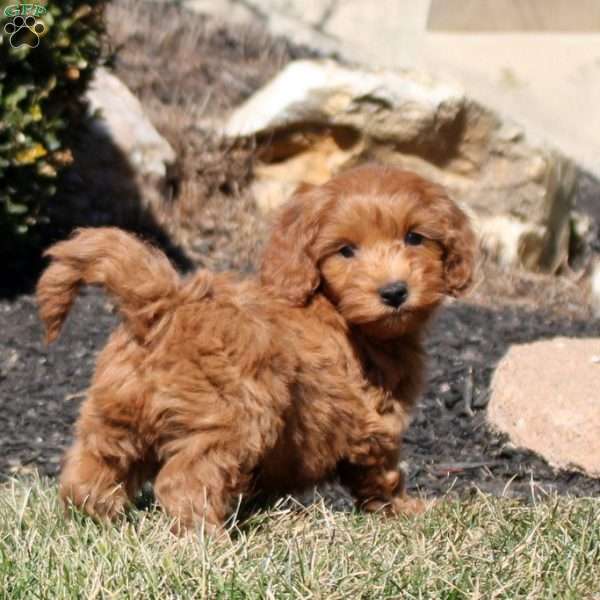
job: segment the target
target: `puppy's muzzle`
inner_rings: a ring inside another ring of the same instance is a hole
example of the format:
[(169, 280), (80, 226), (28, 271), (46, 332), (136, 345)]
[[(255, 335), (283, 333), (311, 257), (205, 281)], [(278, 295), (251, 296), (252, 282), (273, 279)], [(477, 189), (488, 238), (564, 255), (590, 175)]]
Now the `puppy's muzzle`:
[(405, 281), (397, 281), (381, 287), (378, 291), (383, 304), (395, 308), (397, 308), (403, 304), (408, 297), (408, 287)]

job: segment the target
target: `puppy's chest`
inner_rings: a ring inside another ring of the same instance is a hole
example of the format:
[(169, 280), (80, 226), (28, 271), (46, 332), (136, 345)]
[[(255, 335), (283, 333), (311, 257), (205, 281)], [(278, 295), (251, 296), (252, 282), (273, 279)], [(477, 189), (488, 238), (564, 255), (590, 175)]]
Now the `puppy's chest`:
[[(374, 376), (365, 374), (362, 364), (351, 355), (340, 355), (336, 365), (317, 373), (302, 373), (292, 391), (292, 402), (284, 418), (284, 426), (274, 448), (270, 449), (264, 457), (257, 472), (260, 487), (267, 490), (290, 490), (312, 484), (332, 474), (341, 460), (345, 460), (352, 454), (355, 447), (362, 445), (372, 434), (373, 430), (391, 432), (392, 439), (400, 425), (398, 418), (404, 414), (392, 391), (373, 382)], [(386, 377), (380, 376), (380, 380), (384, 381)]]
[(373, 411), (383, 414), (392, 411), (394, 403), (412, 404), (421, 377), (419, 364), (412, 360), (406, 360), (401, 356), (390, 355), (376, 348), (367, 348), (356, 343), (351, 337), (339, 336), (323, 342), (322, 353), (313, 355), (312, 359), (300, 367), (292, 396), (295, 412), (300, 416), (302, 421), (314, 419), (315, 413), (335, 427), (340, 424), (340, 418), (359, 420), (364, 413)]
[(333, 362), (318, 370), (302, 373), (292, 391), (292, 404), (286, 418), (286, 438), (295, 440), (299, 449), (316, 445), (321, 453), (340, 459), (350, 445), (354, 444), (378, 417), (394, 414), (404, 405), (401, 397), (403, 377), (393, 369), (382, 370), (376, 362), (362, 361), (362, 356), (355, 352), (351, 345), (338, 344), (338, 354), (332, 352)]

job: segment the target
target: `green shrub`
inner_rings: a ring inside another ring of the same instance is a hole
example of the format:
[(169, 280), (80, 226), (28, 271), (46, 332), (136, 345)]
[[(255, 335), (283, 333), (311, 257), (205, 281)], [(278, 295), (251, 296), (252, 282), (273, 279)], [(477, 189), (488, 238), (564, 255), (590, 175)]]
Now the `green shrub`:
[[(0, 0), (0, 255), (6, 261), (23, 256), (24, 248), (35, 245), (41, 228), (46, 219), (45, 209), (56, 188), (57, 177), (61, 169), (72, 161), (67, 142), (68, 129), (74, 130), (84, 109), (80, 99), (100, 58), (104, 0), (29, 0), (32, 4), (18, 4), (18, 0)], [(26, 27), (21, 29), (23, 14), (35, 17), (40, 36)]]

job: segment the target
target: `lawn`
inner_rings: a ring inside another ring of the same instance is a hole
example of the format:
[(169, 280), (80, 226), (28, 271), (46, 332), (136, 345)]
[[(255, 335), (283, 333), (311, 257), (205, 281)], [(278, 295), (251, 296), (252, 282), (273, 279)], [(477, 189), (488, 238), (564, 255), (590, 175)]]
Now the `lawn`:
[(447, 499), (419, 518), (386, 519), (379, 515), (332, 512), (319, 503), (307, 509), (274, 508), (254, 515), (230, 531), (230, 539), (203, 540), (201, 535), (180, 539), (169, 533), (169, 521), (158, 511), (133, 511), (128, 521), (106, 528), (78, 515), (65, 519), (53, 484), (43, 480), (15, 480), (0, 487), (0, 597), (13, 599), (32, 598), (70, 599), (75, 598), (278, 598), (554, 598), (567, 599), (600, 598), (600, 500), (549, 497), (533, 505), (479, 494), (461, 502)]

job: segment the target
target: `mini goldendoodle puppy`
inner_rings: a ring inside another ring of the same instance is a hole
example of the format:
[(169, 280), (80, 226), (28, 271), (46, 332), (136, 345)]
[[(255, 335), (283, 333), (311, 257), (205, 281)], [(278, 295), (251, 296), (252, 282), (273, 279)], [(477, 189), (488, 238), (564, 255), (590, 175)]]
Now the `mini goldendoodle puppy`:
[(396, 513), (417, 511), (420, 503), (406, 496), (398, 465), (402, 437), (423, 382), (422, 338), (425, 325), (445, 295), (459, 295), (471, 281), (476, 240), (465, 215), (438, 187), (411, 172), (369, 164), (343, 173), (319, 187), (302, 186), (281, 211), (263, 256), (258, 280), (239, 281), (232, 275), (202, 271), (182, 280), (163, 254), (121, 230), (111, 228), (83, 229), (46, 251), (53, 261), (39, 280), (37, 295), (49, 342), (55, 339), (81, 284), (101, 284), (115, 299), (123, 320), (100, 355), (93, 380), (76, 425), (76, 440), (66, 455), (60, 483), (62, 498), (94, 516), (111, 518), (121, 512), (145, 480), (155, 476), (155, 494), (162, 507), (177, 520), (176, 531), (185, 531), (204, 523), (209, 531), (220, 528), (241, 494), (292, 492), (338, 473), (363, 509)]

